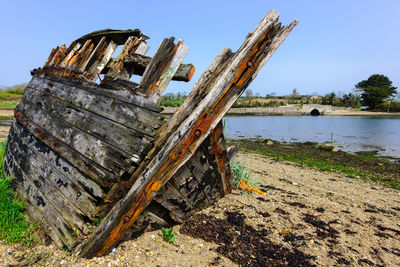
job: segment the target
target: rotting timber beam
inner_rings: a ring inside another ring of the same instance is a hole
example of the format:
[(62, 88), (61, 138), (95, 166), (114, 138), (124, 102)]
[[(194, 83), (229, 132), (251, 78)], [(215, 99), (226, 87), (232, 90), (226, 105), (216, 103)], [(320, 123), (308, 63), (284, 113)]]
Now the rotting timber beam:
[(143, 38), (141, 39), (145, 40), (150, 38), (142, 33), (139, 29), (131, 30), (124, 30), (106, 29), (102, 29), (104, 30), (100, 30), (92, 32), (81, 37), (74, 42), (80, 43), (84, 43), (89, 39), (96, 44), (104, 37), (108, 38), (112, 40), (118, 45), (122, 45), (126, 42), (129, 37), (133, 36), (139, 38)]
[[(142, 75), (147, 67), (150, 63), (152, 58), (150, 57), (137, 54), (131, 54), (133, 55), (126, 56), (124, 60), (124, 64), (125, 68), (127, 68), (130, 73), (138, 75)], [(183, 81), (187, 82), (191, 80), (195, 71), (195, 67), (191, 64), (181, 64), (175, 74), (172, 78), (172, 80), (179, 81)], [(107, 65), (103, 72), (106, 73), (109, 68), (115, 65), (115, 61), (113, 58)]]
[[(79, 254), (84, 257), (90, 258), (103, 255), (109, 252), (121, 238), (126, 230), (131, 226), (156, 193), (191, 156), (220, 121), (239, 96), (243, 93), (262, 67), (298, 22), (297, 19), (288, 26), (283, 27), (277, 24), (279, 14), (275, 11), (270, 11), (263, 19), (253, 32), (249, 34), (244, 43), (234, 55), (229, 59), (221, 73), (210, 86), (204, 98), (197, 104), (192, 114), (178, 122), (178, 127), (167, 135), (162, 147), (140, 175), (124, 198), (115, 205), (100, 225), (83, 245)], [(170, 120), (175, 119), (174, 115)]]

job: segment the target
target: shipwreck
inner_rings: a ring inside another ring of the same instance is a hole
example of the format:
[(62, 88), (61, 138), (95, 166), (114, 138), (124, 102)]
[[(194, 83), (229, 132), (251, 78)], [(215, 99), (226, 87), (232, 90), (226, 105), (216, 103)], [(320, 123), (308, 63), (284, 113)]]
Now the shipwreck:
[[(6, 174), (12, 177), (16, 191), (27, 204), (27, 216), (39, 223), (41, 231), (58, 246), (73, 250), (83, 257), (101, 256), (108, 252), (122, 240), (140, 235), (145, 230), (154, 227), (166, 226), (184, 221), (193, 212), (208, 207), (231, 191), (231, 176), (229, 164), (233, 152), (226, 148), (221, 121), (227, 111), (250, 84), (262, 67), (297, 24), (297, 20), (285, 27), (278, 23), (278, 12), (270, 11), (261, 21), (253, 32), (249, 33), (241, 47), (234, 53), (225, 47), (198, 80), (184, 102), (169, 119), (165, 119), (157, 102), (171, 80), (190, 81), (195, 69), (193, 65), (182, 63), (188, 49), (181, 39), (175, 43), (174, 37), (163, 39), (153, 57), (144, 56), (149, 48), (145, 41), (148, 37), (139, 30), (104, 30), (91, 33), (72, 42), (68, 47), (63, 45), (53, 49), (44, 66), (32, 71), (32, 78), (19, 105), (15, 109), (14, 120), (9, 134), (4, 166)], [(136, 83), (130, 81), (131, 75), (142, 75), (140, 82)], [(118, 46), (122, 46), (118, 54), (112, 57)]]

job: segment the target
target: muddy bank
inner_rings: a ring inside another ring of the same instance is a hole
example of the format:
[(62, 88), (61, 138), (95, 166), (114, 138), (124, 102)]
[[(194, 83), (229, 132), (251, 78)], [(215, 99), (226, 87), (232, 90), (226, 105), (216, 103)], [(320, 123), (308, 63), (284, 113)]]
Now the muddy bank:
[(326, 171), (336, 171), (345, 173), (350, 177), (358, 177), (379, 180), (389, 186), (400, 189), (400, 159), (390, 158), (390, 161), (383, 157), (372, 156), (370, 152), (361, 152), (354, 154), (341, 151), (334, 152), (321, 148), (318, 144), (310, 142), (302, 143), (280, 143), (276, 141), (261, 139), (257, 141), (249, 140), (230, 140), (229, 143), (237, 146), (243, 151), (254, 152), (280, 159), (285, 159), (303, 165), (317, 168)]

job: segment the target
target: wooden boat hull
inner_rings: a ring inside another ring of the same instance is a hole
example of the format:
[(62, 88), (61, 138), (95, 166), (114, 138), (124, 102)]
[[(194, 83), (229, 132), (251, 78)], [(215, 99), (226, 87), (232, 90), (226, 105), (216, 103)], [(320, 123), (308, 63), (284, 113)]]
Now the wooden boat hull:
[[(103, 88), (59, 78), (33, 77), (27, 88), (22, 100), (15, 111), (15, 118), (10, 131), (4, 165), (6, 174), (12, 177), (17, 191), (24, 200), (28, 202), (30, 217), (44, 225), (41, 229), (52, 229), (47, 232), (58, 245), (73, 248), (110, 209), (122, 196), (115, 197), (116, 191), (109, 195), (113, 186), (133, 173), (152, 145), (156, 131), (162, 122), (161, 108), (151, 102), (140, 106), (137, 101), (126, 99), (112, 91)], [(210, 139), (206, 140), (192, 159), (183, 166), (157, 195), (133, 226), (132, 231), (126, 235), (135, 235), (148, 226), (166, 226), (182, 221), (194, 211), (207, 207), (224, 195), (217, 160), (210, 147)], [(218, 132), (218, 145), (223, 154), (223, 160), (227, 165), (228, 161), (222, 132)]]
[[(201, 76), (184, 102), (170, 119), (166, 120), (160, 113), (162, 108), (156, 103), (171, 79), (187, 81), (193, 76), (194, 68), (192, 64), (181, 64), (188, 50), (181, 39), (175, 44), (173, 37), (163, 40), (152, 58), (143, 56), (149, 48), (145, 41), (148, 37), (137, 30), (120, 31), (110, 30), (98, 31), (87, 35), (71, 43), (69, 47), (63, 45), (53, 49), (43, 68), (36, 69), (20, 103), (15, 110), (15, 117), (10, 132), (4, 164), (5, 173), (12, 177), (16, 191), (27, 203), (28, 215), (40, 224), (42, 230), (59, 246), (70, 249), (77, 248), (79, 255), (85, 257), (101, 256), (109, 252), (120, 240), (133, 237), (150, 228), (171, 225), (184, 220), (195, 211), (208, 207), (231, 190), (230, 160), (226, 147), (221, 120), (231, 106), (246, 89), (262, 67), (298, 22), (285, 26), (279, 25), (277, 12), (271, 11), (262, 20), (235, 54), (229, 49), (224, 49)], [(129, 80), (132, 74), (143, 75), (139, 83), (134, 83)], [(111, 57), (117, 46), (124, 44), (115, 59)]]

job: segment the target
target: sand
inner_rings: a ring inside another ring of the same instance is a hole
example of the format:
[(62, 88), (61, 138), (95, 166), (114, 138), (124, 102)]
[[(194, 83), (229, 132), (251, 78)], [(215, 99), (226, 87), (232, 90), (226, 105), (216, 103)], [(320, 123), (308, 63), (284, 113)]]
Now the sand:
[(195, 214), (189, 222), (175, 226), (174, 230), (178, 235), (173, 245), (164, 241), (160, 230), (148, 232), (136, 239), (123, 242), (113, 252), (106, 256), (89, 260), (79, 258), (68, 252), (58, 249), (53, 246), (37, 246), (30, 249), (2, 244), (0, 248), (0, 264), (22, 264), (26, 263), (40, 265), (113, 266), (233, 266), (246, 263), (252, 265), (292, 265), (296, 262), (303, 265), (340, 265), (344, 264), (369, 266), (374, 265), (391, 266), (400, 264), (400, 192), (372, 182), (351, 178), (335, 173), (325, 173), (254, 154), (239, 153), (238, 160), (252, 167), (252, 176), (258, 178), (265, 195), (245, 193), (236, 190), (207, 209)]

